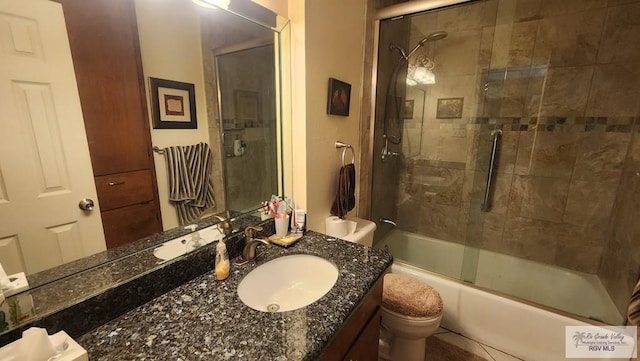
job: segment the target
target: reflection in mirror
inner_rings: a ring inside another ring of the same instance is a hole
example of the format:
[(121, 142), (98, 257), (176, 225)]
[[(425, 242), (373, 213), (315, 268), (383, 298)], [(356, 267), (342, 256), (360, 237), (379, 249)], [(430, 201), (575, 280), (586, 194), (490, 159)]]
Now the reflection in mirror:
[(253, 47), (244, 50), (216, 55), (216, 61), (218, 73), (219, 94), (221, 101), (221, 107), (225, 164), (225, 191), (228, 209), (241, 210), (256, 208), (256, 199), (270, 199), (264, 195), (278, 194), (276, 151), (276, 144), (271, 140), (276, 139), (274, 64), (274, 51), (273, 44)]
[(402, 154), (406, 157), (412, 157), (419, 156), (421, 151), (422, 137), (422, 131), (424, 122), (426, 91), (419, 85), (407, 87), (405, 103), (403, 109), (402, 116), (404, 120), (403, 131)]
[[(272, 28), (287, 22), (265, 9), (260, 10), (260, 24), (249, 20), (251, 10), (240, 16), (227, 11), (200, 7), (188, 0), (97, 0), (89, 2), (58, 0), (65, 12), (51, 1), (14, 2), (0, 11), (11, 14), (0, 21), (0, 33), (9, 34), (9, 28), (25, 31), (14, 39), (15, 53), (0, 51), (0, 64), (10, 64), (19, 71), (0, 74), (0, 103), (5, 111), (0, 122), (0, 131), (7, 139), (0, 144), (0, 262), (9, 274), (24, 272), (31, 278), (38, 273), (41, 277), (32, 284), (42, 284), (158, 245), (153, 234), (163, 229), (148, 227), (149, 222), (161, 220), (164, 231), (177, 226), (176, 211), (168, 201), (167, 170), (163, 157), (150, 151), (154, 145), (160, 147), (208, 143), (216, 159), (212, 173), (216, 203), (213, 213), (232, 211), (236, 214), (258, 207), (260, 201), (281, 192), (283, 169), (277, 159), (280, 143), (279, 78), (279, 33)], [(150, 129), (149, 76), (194, 84), (198, 129)], [(103, 155), (114, 153), (131, 162), (142, 153), (141, 166), (135, 164), (118, 171), (112, 169), (100, 170), (99, 161), (94, 151), (96, 143), (111, 141)], [(135, 42), (121, 53), (108, 53), (107, 40), (122, 37)], [(128, 147), (113, 118), (139, 126), (124, 135), (137, 138)], [(140, 240), (120, 247), (108, 242), (113, 229), (119, 232), (119, 240), (142, 231), (129, 241)], [(101, 25), (115, 27), (120, 30), (103, 29), (81, 49), (79, 39)], [(102, 74), (81, 73), (89, 62), (102, 60)], [(33, 68), (29, 56), (56, 61), (42, 69)], [(87, 103), (87, 94), (104, 96), (119, 103)], [(77, 204), (84, 198), (90, 198), (96, 203), (92, 211), (81, 211)], [(137, 117), (122, 113), (118, 106), (136, 104), (133, 110)], [(112, 197), (116, 189), (126, 189), (122, 196)], [(104, 118), (90, 116), (91, 108)], [(132, 223), (132, 216), (144, 216)], [(56, 271), (42, 272), (55, 267)]]

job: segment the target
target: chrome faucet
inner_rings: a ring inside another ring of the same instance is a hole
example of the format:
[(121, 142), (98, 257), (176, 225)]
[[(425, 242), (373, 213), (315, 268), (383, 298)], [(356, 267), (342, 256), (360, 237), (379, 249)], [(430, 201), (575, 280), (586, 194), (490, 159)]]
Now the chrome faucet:
[(380, 222), (389, 224), (393, 226), (393, 227), (397, 227), (397, 226), (396, 222), (393, 221), (388, 219), (382, 218), (380, 218), (379, 221)]
[(244, 231), (246, 240), (246, 244), (242, 252), (242, 261), (248, 262), (252, 260), (257, 256), (256, 251), (257, 246), (261, 243), (267, 245), (271, 243), (267, 240), (259, 238), (254, 238), (255, 232), (263, 231), (263, 228), (258, 226), (247, 226)]

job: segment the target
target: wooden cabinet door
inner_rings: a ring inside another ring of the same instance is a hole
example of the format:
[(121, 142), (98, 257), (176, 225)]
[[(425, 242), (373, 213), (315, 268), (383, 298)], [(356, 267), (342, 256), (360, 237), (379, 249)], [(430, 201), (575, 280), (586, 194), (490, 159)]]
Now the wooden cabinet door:
[(62, 3), (77, 81), (94, 176), (98, 187), (98, 199), (102, 207), (101, 211), (107, 248), (112, 248), (162, 231), (151, 139), (134, 2), (130, 0), (55, 0)]
[(132, 0), (93, 0), (89, 1), (69, 0), (56, 0), (62, 3), (69, 37), (92, 162), (95, 176), (145, 169), (153, 167), (148, 120), (134, 4)]
[(381, 312), (379, 307), (375, 313), (371, 318), (354, 343), (347, 354), (344, 359), (346, 361), (368, 361), (372, 360), (374, 361), (378, 360), (379, 341), (381, 322)]

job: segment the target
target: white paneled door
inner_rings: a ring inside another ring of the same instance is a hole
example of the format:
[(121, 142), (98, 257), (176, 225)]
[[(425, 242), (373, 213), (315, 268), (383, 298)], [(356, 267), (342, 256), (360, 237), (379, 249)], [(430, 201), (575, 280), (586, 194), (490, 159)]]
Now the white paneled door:
[[(106, 248), (82, 114), (62, 8), (60, 4), (45, 0), (0, 0), (0, 261), (8, 273), (24, 271), (30, 274), (101, 251)], [(82, 211), (78, 203), (85, 198), (95, 201), (95, 208), (91, 211)]]

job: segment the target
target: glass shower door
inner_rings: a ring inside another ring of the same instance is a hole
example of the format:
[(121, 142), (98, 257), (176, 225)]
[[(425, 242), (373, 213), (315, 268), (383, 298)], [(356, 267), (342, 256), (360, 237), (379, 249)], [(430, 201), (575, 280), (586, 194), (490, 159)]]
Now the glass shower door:
[[(640, 113), (640, 56), (624, 45), (639, 42), (638, 23), (624, 14), (640, 14), (640, 2), (591, 4), (587, 2), (493, 0), (473, 2), (381, 22), (374, 145), (372, 216), (382, 230), (376, 233), (376, 245), (389, 246), (396, 259), (424, 269), (458, 278), (485, 288), (574, 314), (614, 324), (621, 321), (640, 267), (639, 234), (629, 215), (637, 212), (636, 155), (628, 149), (638, 149), (637, 125)], [(420, 56), (432, 60), (435, 83), (407, 86), (407, 72)], [(417, 104), (413, 98), (413, 118), (407, 118), (411, 97), (418, 90), (425, 95), (420, 131), (414, 129)], [(448, 37), (418, 45), (432, 33), (446, 31)]]

